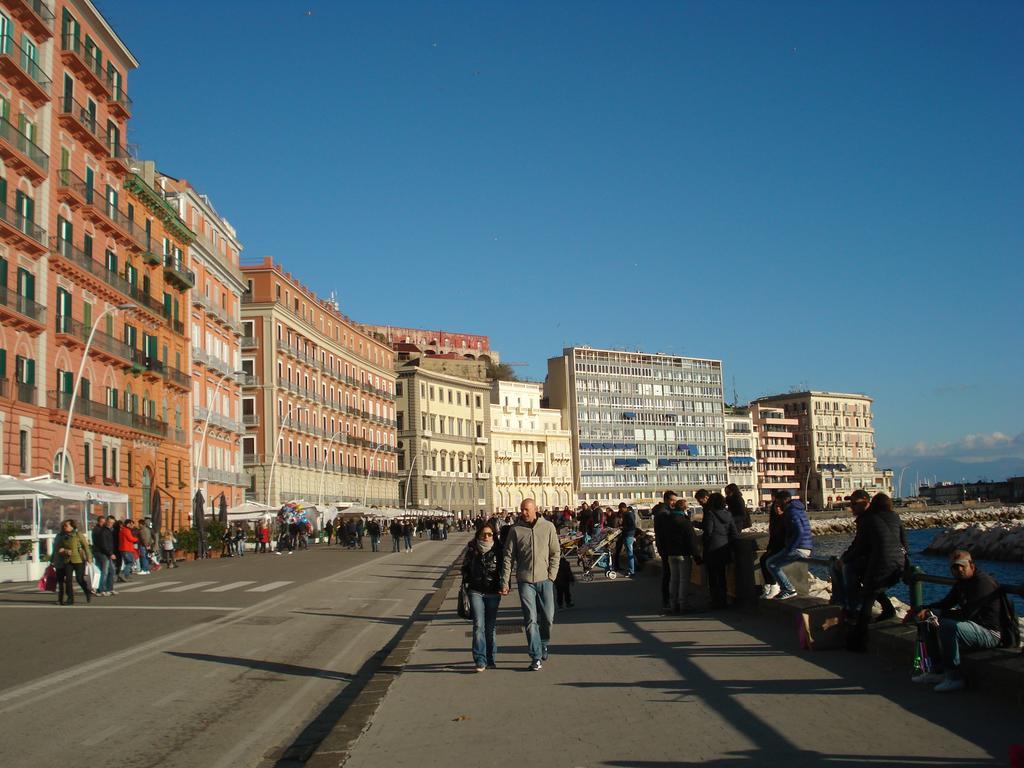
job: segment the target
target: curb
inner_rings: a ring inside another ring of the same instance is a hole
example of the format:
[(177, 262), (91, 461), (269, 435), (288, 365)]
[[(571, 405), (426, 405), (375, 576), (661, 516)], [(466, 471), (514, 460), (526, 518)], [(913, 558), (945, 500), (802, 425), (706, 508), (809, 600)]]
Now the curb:
[(302, 734), (288, 747), (274, 755), (274, 764), (279, 767), (301, 765), (311, 768), (338, 768), (346, 763), (353, 747), (363, 733), (370, 727), (373, 717), (392, 684), (403, 671), (419, 639), (439, 611), (459, 576), (463, 554), (461, 552), (438, 580), (437, 587), (413, 613), (411, 619), (383, 649), (369, 659), (350, 684), (314, 718), (304, 733), (311, 732), (304, 739)]

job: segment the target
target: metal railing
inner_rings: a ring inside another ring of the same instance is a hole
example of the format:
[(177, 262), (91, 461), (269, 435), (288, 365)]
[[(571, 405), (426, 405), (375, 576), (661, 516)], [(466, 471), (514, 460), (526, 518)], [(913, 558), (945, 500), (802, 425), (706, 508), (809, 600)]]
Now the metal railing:
[(41, 0), (20, 0), (21, 4), (28, 8), (34, 13), (41, 23), (49, 29), (52, 29), (55, 20), (55, 16), (52, 10)]
[(77, 34), (63, 33), (62, 38), (62, 50), (71, 52), (97, 80), (107, 91), (113, 90), (110, 76), (103, 70), (99, 50), (95, 48), (91, 51), (87, 48)]
[(227, 470), (223, 470), (206, 467), (199, 467), (197, 470), (197, 479), (201, 481), (206, 481), (238, 486), (248, 487), (250, 484), (250, 476), (246, 473), (240, 473)]
[[(140, 367), (144, 366), (142, 351), (127, 344), (104, 332), (97, 329), (93, 337), (92, 348), (114, 355), (130, 363)], [(91, 329), (72, 317), (59, 314), (56, 318), (56, 333), (69, 335), (85, 344), (88, 340)]]
[(0, 137), (17, 148), (19, 152), (27, 157), (38, 166), (45, 173), (48, 169), (49, 157), (43, 149), (5, 118), (0, 118)]
[(9, 307), (13, 307), (15, 311), (31, 319), (40, 324), (45, 324), (46, 320), (46, 308), (33, 300), (23, 296), (0, 285), (0, 305)]
[(27, 404), (35, 404), (37, 390), (36, 386), (18, 381), (16, 383), (16, 392), (17, 400)]
[(190, 284), (192, 288), (195, 283), (195, 274), (192, 270), (185, 267), (182, 258), (171, 254), (164, 254), (164, 268)]
[(45, 246), (47, 242), (47, 236), (46, 231), (14, 209), (7, 206), (6, 204), (0, 203), (0, 219), (37, 242)]
[[(912, 606), (917, 607), (924, 604), (923, 585), (927, 583), (950, 586), (956, 584), (957, 580), (951, 577), (926, 573), (920, 566), (912, 566), (910, 572), (905, 575), (905, 582), (908, 586)], [(837, 558), (824, 558), (808, 557), (796, 561), (812, 565), (817, 565), (831, 568)], [(998, 588), (1005, 593), (1024, 597), (1024, 585), (1012, 584), (1000, 584)]]
[(24, 50), (10, 35), (5, 34), (0, 37), (0, 55), (7, 56), (14, 60), (22, 71), (46, 93), (50, 92), (52, 85), (52, 80), (40, 66), (37, 61)]
[(121, 86), (115, 86), (112, 81), (111, 86), (111, 93), (110, 102), (118, 104), (124, 108), (126, 112), (130, 112), (133, 103)]
[[(168, 424), (160, 420), (110, 406), (106, 404), (93, 401), (80, 396), (76, 399), (75, 408), (75, 415), (93, 418), (133, 429), (166, 438), (168, 434)], [(71, 393), (66, 392), (50, 391), (48, 395), (50, 408), (67, 411), (70, 405)]]

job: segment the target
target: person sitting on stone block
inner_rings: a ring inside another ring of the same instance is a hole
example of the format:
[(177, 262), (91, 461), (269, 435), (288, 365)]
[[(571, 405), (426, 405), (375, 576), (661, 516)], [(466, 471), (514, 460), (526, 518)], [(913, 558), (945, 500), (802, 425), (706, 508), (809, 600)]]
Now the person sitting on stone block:
[(935, 684), (936, 692), (951, 692), (965, 688), (965, 681), (960, 671), (961, 652), (995, 648), (1001, 644), (1000, 591), (996, 581), (977, 567), (969, 551), (957, 550), (950, 555), (950, 569), (956, 582), (942, 600), (908, 613), (906, 621), (937, 622), (941, 663), (936, 663), (932, 671), (919, 674), (913, 678), (913, 682)]

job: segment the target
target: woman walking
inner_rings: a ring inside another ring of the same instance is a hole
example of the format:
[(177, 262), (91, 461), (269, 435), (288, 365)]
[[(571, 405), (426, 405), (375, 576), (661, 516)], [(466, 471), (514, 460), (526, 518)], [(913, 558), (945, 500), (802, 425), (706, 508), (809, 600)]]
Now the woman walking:
[(92, 601), (92, 590), (86, 579), (86, 564), (92, 560), (91, 550), (84, 536), (77, 531), (75, 521), (65, 520), (61, 526), (61, 532), (55, 537), (53, 563), (57, 578), (58, 600), (60, 605), (74, 605), (74, 597), (72, 579), (73, 574), (85, 596), (88, 603)]
[(496, 642), (496, 619), (500, 598), (500, 576), (499, 571), (500, 551), (495, 542), (495, 530), (489, 525), (483, 525), (467, 548), (462, 565), (462, 577), (469, 594), (473, 617), (473, 632), (472, 653), (476, 671), (483, 672), (488, 667), (495, 668)]

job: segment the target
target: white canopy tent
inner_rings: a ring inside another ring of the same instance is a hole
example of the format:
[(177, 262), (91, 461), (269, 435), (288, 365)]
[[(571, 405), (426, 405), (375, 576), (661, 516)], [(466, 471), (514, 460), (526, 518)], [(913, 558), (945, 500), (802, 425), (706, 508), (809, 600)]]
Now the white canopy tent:
[(238, 505), (228, 508), (228, 522), (251, 522), (265, 519), (275, 516), (277, 509), (254, 501), (246, 501)]
[[(43, 502), (49, 507), (51, 503), (65, 504), (69, 502), (76, 505), (76, 511), (83, 524), (83, 529), (88, 528), (91, 503), (128, 504), (128, 495), (119, 492), (64, 483), (48, 476), (39, 477), (22, 480), (9, 476), (0, 476), (0, 500), (31, 502), (31, 535), (17, 538), (30, 540), (32, 547), (31, 559), (13, 564), (20, 579), (31, 581), (39, 578), (45, 569), (45, 564), (41, 562), (39, 543), (41, 539), (52, 540), (57, 530), (44, 531), (43, 514)], [(56, 510), (58, 520), (69, 516), (64, 508)]]

